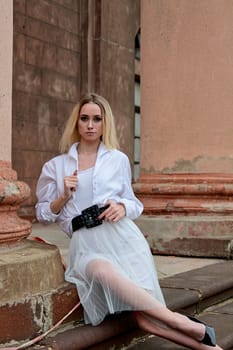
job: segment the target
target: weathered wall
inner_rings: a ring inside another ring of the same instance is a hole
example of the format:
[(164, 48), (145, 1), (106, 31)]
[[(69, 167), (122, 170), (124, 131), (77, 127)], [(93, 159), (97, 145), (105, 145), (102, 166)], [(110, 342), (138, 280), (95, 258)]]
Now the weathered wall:
[(134, 86), (135, 66), (134, 62), (135, 58), (135, 37), (139, 27), (139, 15), (140, 17), (139, 1), (131, 0), (123, 0), (120, 2), (116, 2), (114, 8), (111, 9), (111, 1), (105, 0), (101, 17), (103, 18), (101, 26), (102, 30), (102, 37), (101, 50), (102, 64), (100, 68), (100, 92), (105, 91), (107, 98), (111, 101), (113, 109), (117, 114), (117, 129), (121, 146), (123, 150), (127, 153), (133, 164), (134, 130)]
[(152, 1), (144, 0), (142, 4), (142, 59), (141, 63), (142, 91), (142, 102), (141, 111), (142, 115), (141, 154), (141, 173), (218, 172), (233, 172), (233, 120), (232, 116), (233, 106), (232, 92), (233, 86), (233, 71), (232, 67), (233, 49), (232, 43), (233, 39), (233, 2), (225, 0), (194, 0)]
[(137, 222), (143, 232), (147, 232), (148, 238), (156, 253), (168, 254), (229, 257), (231, 253), (231, 245), (233, 234), (232, 216), (233, 210), (232, 196), (233, 188), (233, 139), (232, 135), (233, 125), (233, 101), (232, 97), (233, 81), (233, 71), (232, 67), (233, 49), (232, 43), (233, 39), (233, 2), (225, 0), (176, 0), (170, 1), (152, 0), (142, 0), (141, 5), (141, 143), (140, 175), (135, 186), (135, 192), (144, 205), (144, 214)]
[(96, 91), (103, 95), (110, 101), (117, 123), (117, 128), (120, 144), (122, 148), (128, 155), (133, 164), (133, 146), (134, 114), (134, 84), (135, 66), (134, 62), (135, 52), (135, 37), (140, 25), (140, 0), (90, 0), (87, 7), (87, 1), (82, 3), (82, 23), (88, 23), (88, 25), (83, 25), (84, 31), (82, 45), (82, 82), (81, 91), (91, 90)]
[(79, 95), (80, 79), (80, 48), (79, 25), (79, 1), (48, 1), (20, 0), (14, 2), (14, 65), (13, 88), (13, 152), (12, 161), (19, 178), (28, 183), (32, 190), (32, 196), (28, 202), (29, 206), (35, 204), (35, 186), (43, 163), (57, 153), (62, 127)]
[(72, 108), (83, 92), (94, 91), (103, 95), (110, 101), (117, 121), (117, 127), (122, 148), (133, 161), (134, 73), (134, 38), (139, 25), (139, 0), (112, 0), (14, 0), (14, 64), (13, 87), (13, 167), (18, 173), (18, 177), (29, 184), (32, 190), (32, 196), (21, 211), (21, 214), (34, 215), (35, 193), (35, 188), (42, 164), (58, 152), (58, 145), (64, 123), (68, 117)]

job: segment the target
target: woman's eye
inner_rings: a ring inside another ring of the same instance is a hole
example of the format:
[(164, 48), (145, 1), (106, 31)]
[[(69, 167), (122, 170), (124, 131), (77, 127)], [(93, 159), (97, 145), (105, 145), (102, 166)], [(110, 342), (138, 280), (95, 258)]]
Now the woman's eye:
[(102, 120), (102, 117), (101, 116), (97, 116), (95, 117), (94, 117), (93, 121), (98, 123), (99, 122), (103, 121)]
[(80, 116), (80, 120), (84, 122), (86, 122), (88, 119), (88, 117), (86, 116)]

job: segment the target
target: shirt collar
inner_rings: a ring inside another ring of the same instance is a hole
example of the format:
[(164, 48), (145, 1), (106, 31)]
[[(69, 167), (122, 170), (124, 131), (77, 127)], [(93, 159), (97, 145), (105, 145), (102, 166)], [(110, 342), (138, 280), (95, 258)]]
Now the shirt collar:
[[(70, 148), (68, 152), (68, 155), (76, 160), (77, 160), (78, 156), (77, 155), (77, 147), (79, 143), (80, 142), (77, 142), (73, 144)], [(105, 146), (103, 142), (101, 142), (99, 146), (98, 152), (98, 156), (100, 156), (105, 153), (109, 151), (106, 146)]]

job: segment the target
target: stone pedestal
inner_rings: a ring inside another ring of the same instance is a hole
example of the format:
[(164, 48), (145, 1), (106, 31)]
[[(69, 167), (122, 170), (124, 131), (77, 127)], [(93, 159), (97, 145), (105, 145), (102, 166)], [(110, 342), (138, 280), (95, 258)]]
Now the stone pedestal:
[(144, 214), (135, 221), (147, 237), (153, 253), (162, 254), (192, 256), (217, 257), (232, 258), (233, 248), (233, 174), (210, 174), (158, 174), (142, 175), (134, 186), (135, 193), (144, 205)]
[(31, 224), (29, 221), (19, 218), (17, 212), (21, 203), (30, 196), (30, 189), (26, 183), (18, 181), (16, 172), (12, 170), (10, 162), (2, 161), (0, 159), (0, 245), (18, 244), (20, 240), (27, 237), (31, 231)]
[[(18, 181), (16, 172), (12, 170), (10, 162), (0, 161), (0, 276), (0, 323), (1, 327), (0, 336), (0, 343), (4, 345), (27, 341), (35, 336), (48, 330), (55, 323), (59, 320), (78, 302), (78, 298), (75, 286), (65, 282), (63, 265), (59, 251), (57, 247), (52, 245), (36, 242), (27, 238), (31, 232), (31, 222), (21, 219), (17, 214), (17, 210), (22, 202), (30, 196), (30, 189), (25, 183)], [(77, 314), (71, 317), (82, 317), (82, 310), (80, 307)]]
[[(64, 281), (64, 272), (59, 251), (56, 246), (40, 243), (26, 239), (17, 246), (9, 248), (0, 247), (0, 318), (1, 329), (0, 334), (0, 344), (18, 344), (22, 341), (26, 341), (48, 330), (67, 313), (78, 301), (76, 287)], [(78, 319), (82, 318), (82, 308), (79, 308), (72, 317)]]

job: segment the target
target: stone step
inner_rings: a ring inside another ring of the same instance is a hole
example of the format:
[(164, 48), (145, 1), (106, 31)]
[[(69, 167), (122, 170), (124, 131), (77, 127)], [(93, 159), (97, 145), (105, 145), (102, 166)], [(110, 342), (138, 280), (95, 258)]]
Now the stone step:
[[(213, 325), (216, 329), (217, 338), (220, 346), (227, 350), (233, 348), (233, 261), (223, 261), (223, 262), (182, 273), (166, 278), (160, 281), (168, 307), (173, 310), (185, 313), (198, 315), (198, 318), (209, 324)], [(99, 350), (112, 349), (112, 345), (117, 345), (116, 349), (121, 349), (148, 350), (153, 349), (168, 350), (180, 350), (184, 348), (166, 340), (133, 330), (127, 333), (90, 348), (92, 350)]]
[[(233, 297), (229, 300), (221, 304), (214, 306), (210, 308), (204, 312), (199, 314), (197, 318), (208, 324), (214, 326), (216, 332), (217, 342), (224, 350), (228, 350), (233, 349)], [(146, 337), (146, 338), (138, 340), (138, 343), (134, 344), (130, 344), (123, 349), (140, 350), (149, 350), (153, 349), (168, 350), (181, 350), (186, 348), (173, 343), (155, 336), (151, 337)]]
[(177, 216), (157, 215), (159, 216), (142, 215), (135, 221), (141, 230), (145, 235), (151, 248), (153, 254), (184, 256), (222, 258), (229, 259), (233, 257), (233, 243), (232, 236), (233, 220), (232, 216), (214, 216), (214, 217), (205, 215), (199, 216), (181, 215)]
[(190, 313), (199, 313), (201, 312), (210, 306), (225, 301), (233, 296), (233, 261), (229, 260), (206, 266), (186, 272), (180, 273), (170, 277), (162, 279), (160, 282), (167, 304), (170, 309), (180, 311), (184, 310)]
[[(233, 261), (229, 260), (165, 278), (160, 281), (168, 307), (173, 310), (185, 313), (198, 315), (200, 319), (215, 327), (219, 344), (226, 350), (233, 348)], [(56, 350), (70, 350), (83, 349), (87, 347), (79, 347), (80, 340), (86, 337), (86, 341), (89, 350), (132, 349), (136, 350), (140, 349), (144, 350), (157, 349), (165, 350), (168, 349), (179, 350), (183, 348), (175, 344), (143, 332), (136, 327), (130, 314), (114, 316), (98, 327), (82, 326), (77, 327), (72, 330), (65, 331), (45, 341), (47, 345), (44, 349), (53, 349), (52, 344), (56, 344)], [(91, 345), (91, 337), (95, 340), (95, 344)]]

